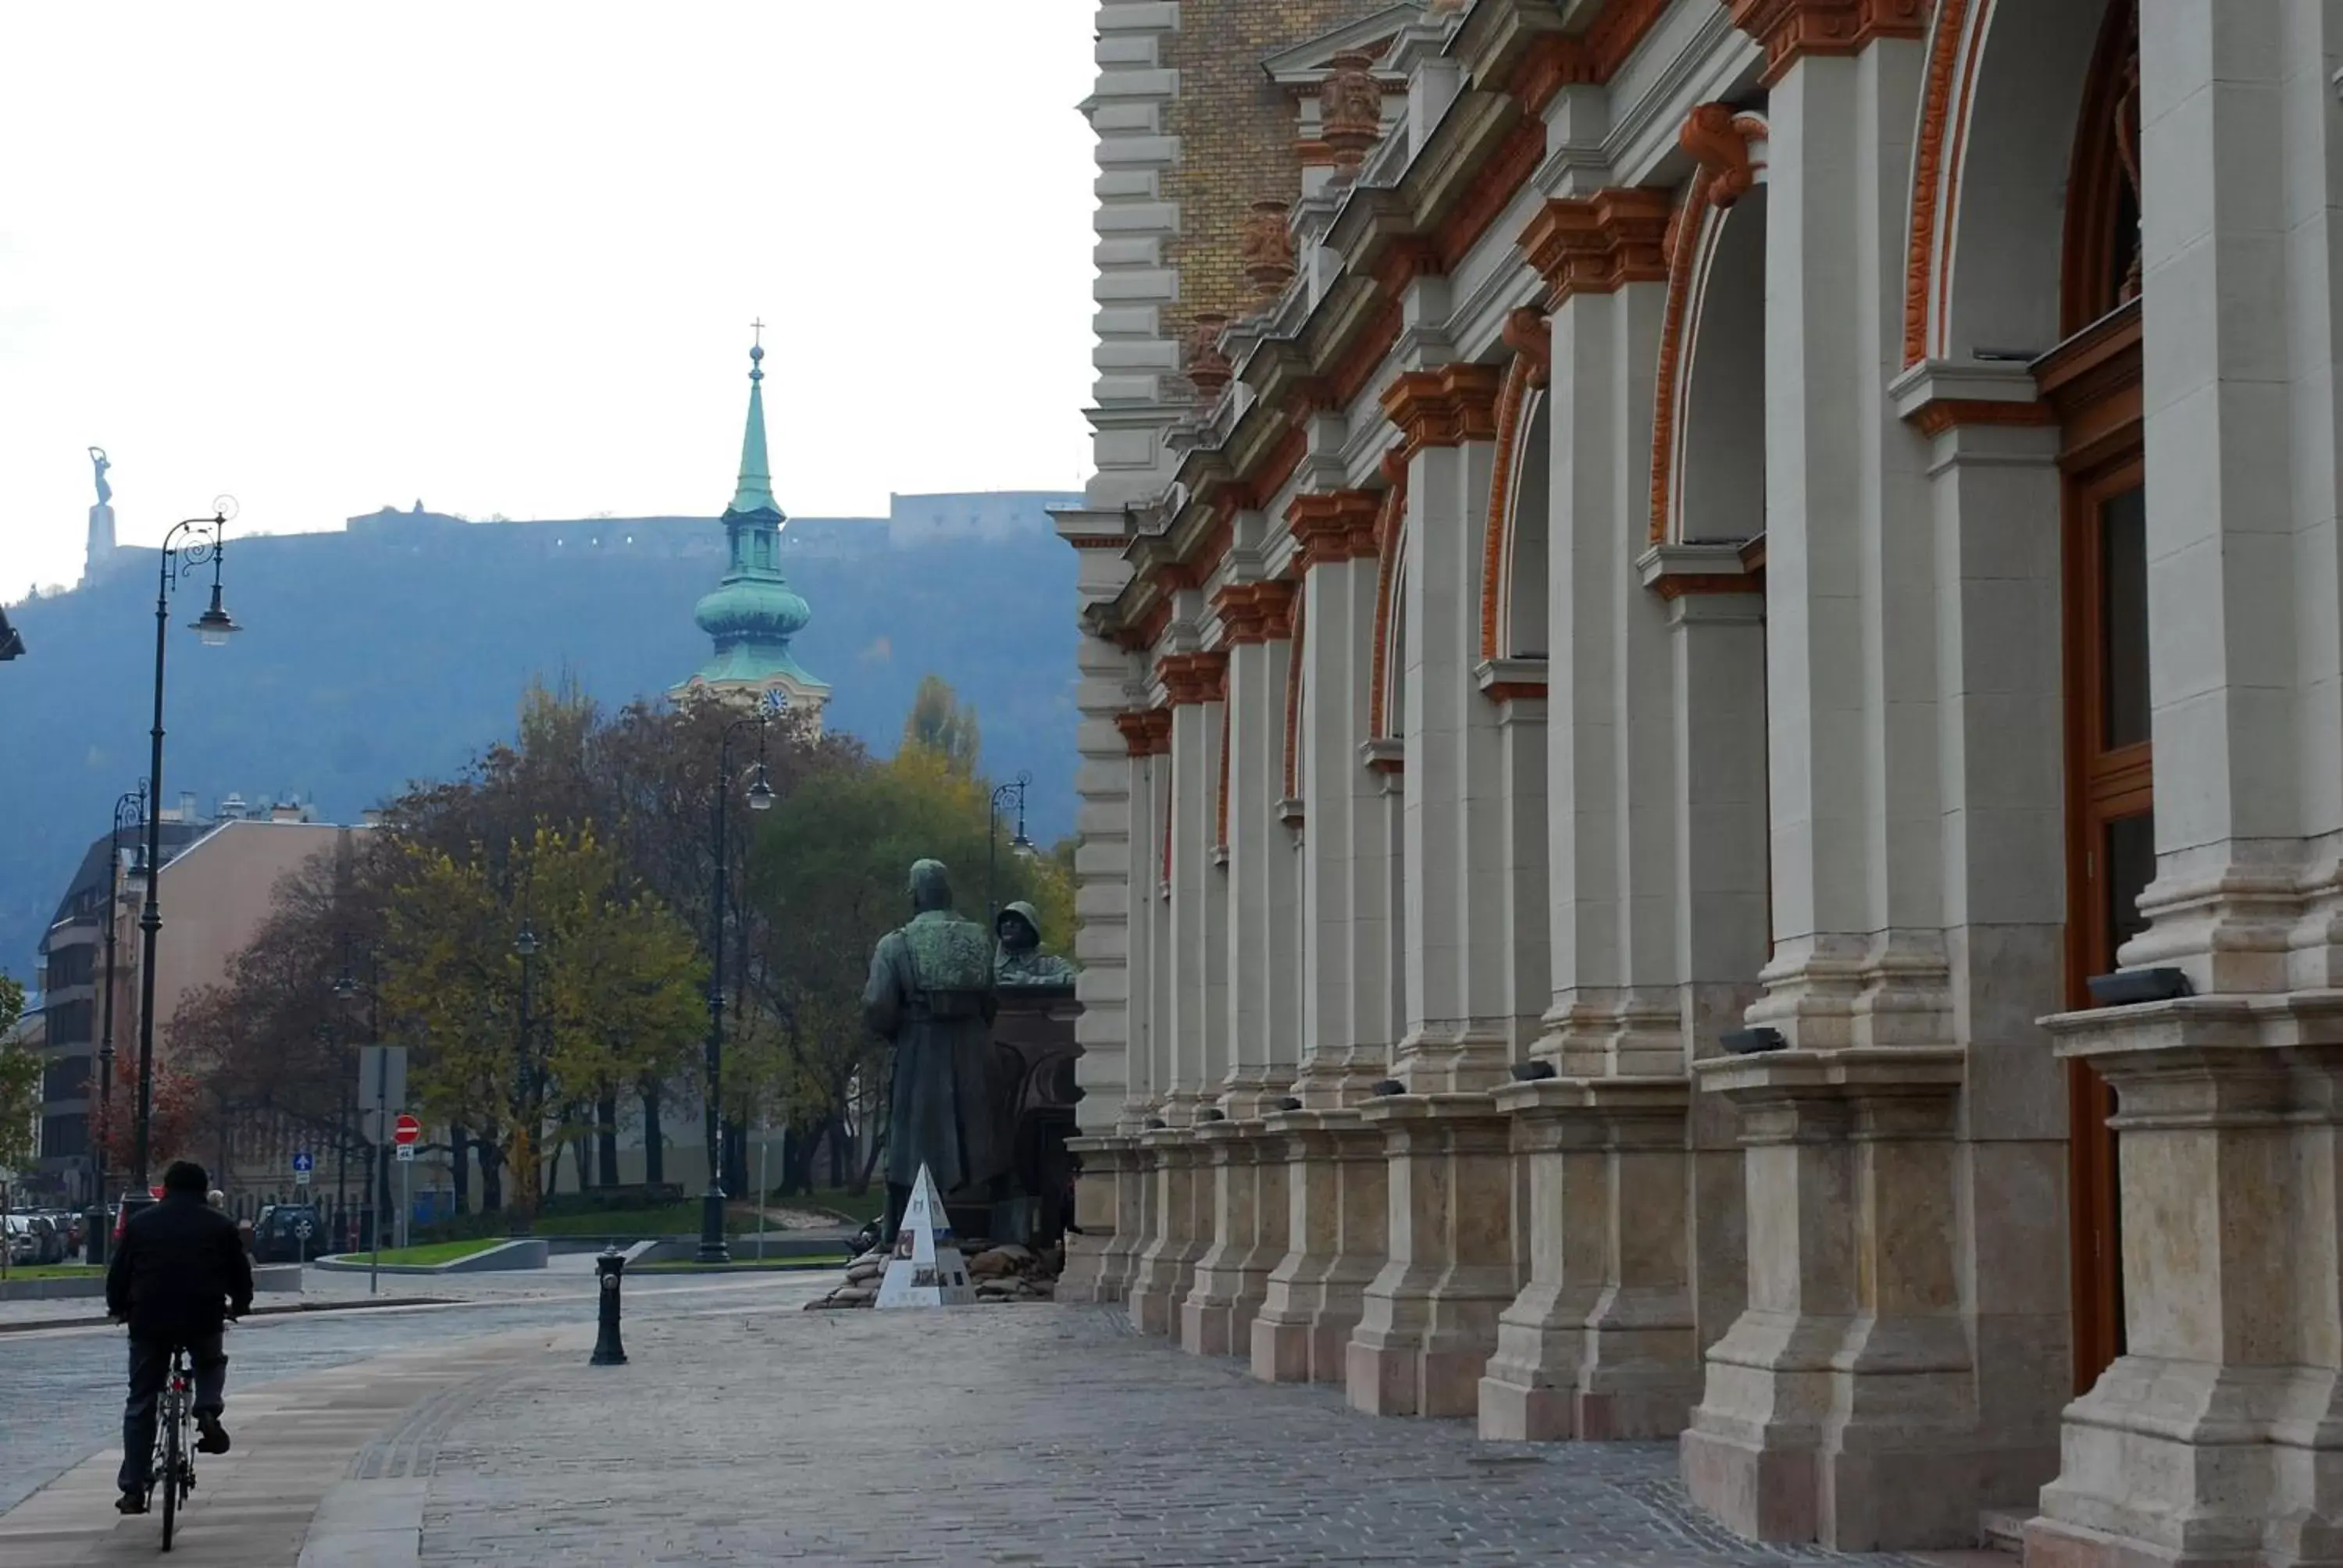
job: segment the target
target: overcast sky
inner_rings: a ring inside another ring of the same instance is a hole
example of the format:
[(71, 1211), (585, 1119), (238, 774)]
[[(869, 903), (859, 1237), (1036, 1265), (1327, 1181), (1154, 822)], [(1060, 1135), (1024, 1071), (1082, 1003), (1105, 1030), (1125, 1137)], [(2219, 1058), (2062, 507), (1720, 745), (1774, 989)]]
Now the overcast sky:
[(1074, 106), (1091, 89), (1091, 0), (707, 1), (647, 6), (586, 0), (174, 5), (150, 1), (0, 9), (0, 602), (79, 578), (92, 486), (87, 446), (107, 448), (123, 542), (146, 545), (225, 490), (239, 498), (241, 531), (315, 531), (384, 504), (515, 518), (719, 511), (738, 457), (750, 318), (763, 317), (776, 493), (797, 516), (882, 514), (890, 490), (1074, 487), (1086, 474), (1092, 137)]

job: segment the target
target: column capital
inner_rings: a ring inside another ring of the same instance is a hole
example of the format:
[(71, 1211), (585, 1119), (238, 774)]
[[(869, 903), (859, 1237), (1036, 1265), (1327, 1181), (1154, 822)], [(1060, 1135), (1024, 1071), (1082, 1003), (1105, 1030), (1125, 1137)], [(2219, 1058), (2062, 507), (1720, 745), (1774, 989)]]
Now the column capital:
[(1214, 607), (1220, 617), (1222, 629), (1222, 647), (1230, 648), (1288, 639), (1292, 634), (1292, 607), (1296, 585), (1281, 578), (1250, 583), (1226, 585), (1214, 595)]
[(1811, 55), (1846, 55), (1855, 54), (1882, 38), (1922, 38), (1926, 31), (1929, 0), (1726, 0), (1732, 25), (1756, 39), (1764, 48), (1766, 61), (1760, 81), (1769, 87), (1779, 82), (1798, 61)]
[(1165, 687), (1173, 708), (1221, 700), (1225, 693), (1227, 655), (1219, 649), (1189, 653), (1166, 655), (1157, 664), (1157, 676)]
[(1514, 244), (1548, 286), (1550, 305), (1557, 307), (1573, 295), (1610, 293), (1631, 282), (1663, 281), (1668, 276), (1667, 235), (1672, 205), (1665, 192), (1638, 188), (1610, 188), (1585, 198), (1549, 198), (1517, 237)]
[(1381, 402), (1388, 418), (1401, 431), (1408, 457), (1423, 448), (1453, 447), (1474, 441), (1495, 439), (1495, 409), (1503, 374), (1499, 367), (1464, 362), (1435, 369), (1403, 373), (1383, 394)]
[(1376, 530), (1382, 502), (1381, 493), (1366, 490), (1340, 490), (1295, 496), (1286, 508), (1287, 526), (1300, 551), (1300, 567), (1304, 572), (1319, 564), (1374, 557), (1377, 552)]
[(1171, 719), (1168, 709), (1157, 708), (1122, 711), (1114, 716), (1115, 726), (1125, 740), (1128, 754), (1135, 758), (1168, 753), (1171, 730)]

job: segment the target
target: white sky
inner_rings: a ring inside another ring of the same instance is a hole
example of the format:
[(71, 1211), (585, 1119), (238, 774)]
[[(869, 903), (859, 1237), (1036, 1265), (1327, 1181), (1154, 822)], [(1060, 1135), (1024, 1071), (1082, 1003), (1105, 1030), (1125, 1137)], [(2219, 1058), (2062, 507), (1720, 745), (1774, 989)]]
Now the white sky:
[(763, 316), (776, 493), (802, 516), (883, 514), (889, 490), (1076, 487), (1088, 470), (1091, 136), (1074, 106), (1091, 88), (1091, 0), (671, 0), (653, 6), (588, 0), (410, 0), (377, 5), (136, 3), (0, 6), (0, 602), (79, 578), (92, 487), (86, 446), (106, 447), (123, 542), (146, 545), (225, 490), (241, 502), (236, 531), (313, 531), (386, 504), (513, 518), (719, 511), (737, 462), (750, 318)]

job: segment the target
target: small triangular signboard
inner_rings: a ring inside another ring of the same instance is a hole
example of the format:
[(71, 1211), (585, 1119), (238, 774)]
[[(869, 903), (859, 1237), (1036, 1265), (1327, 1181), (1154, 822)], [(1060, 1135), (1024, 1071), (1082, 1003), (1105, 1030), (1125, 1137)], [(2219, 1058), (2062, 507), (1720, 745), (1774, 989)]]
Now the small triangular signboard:
[(974, 1287), (950, 1231), (949, 1217), (928, 1169), (923, 1163), (909, 1200), (875, 1303), (878, 1308), (931, 1307), (975, 1303)]

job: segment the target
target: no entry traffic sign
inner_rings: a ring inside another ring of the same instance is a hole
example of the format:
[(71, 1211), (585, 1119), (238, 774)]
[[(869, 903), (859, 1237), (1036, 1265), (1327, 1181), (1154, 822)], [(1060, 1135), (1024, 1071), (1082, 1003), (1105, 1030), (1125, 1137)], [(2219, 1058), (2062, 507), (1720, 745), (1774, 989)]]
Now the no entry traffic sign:
[(402, 1113), (396, 1119), (393, 1141), (402, 1147), (413, 1145), (419, 1140), (422, 1130), (419, 1121), (414, 1115)]

